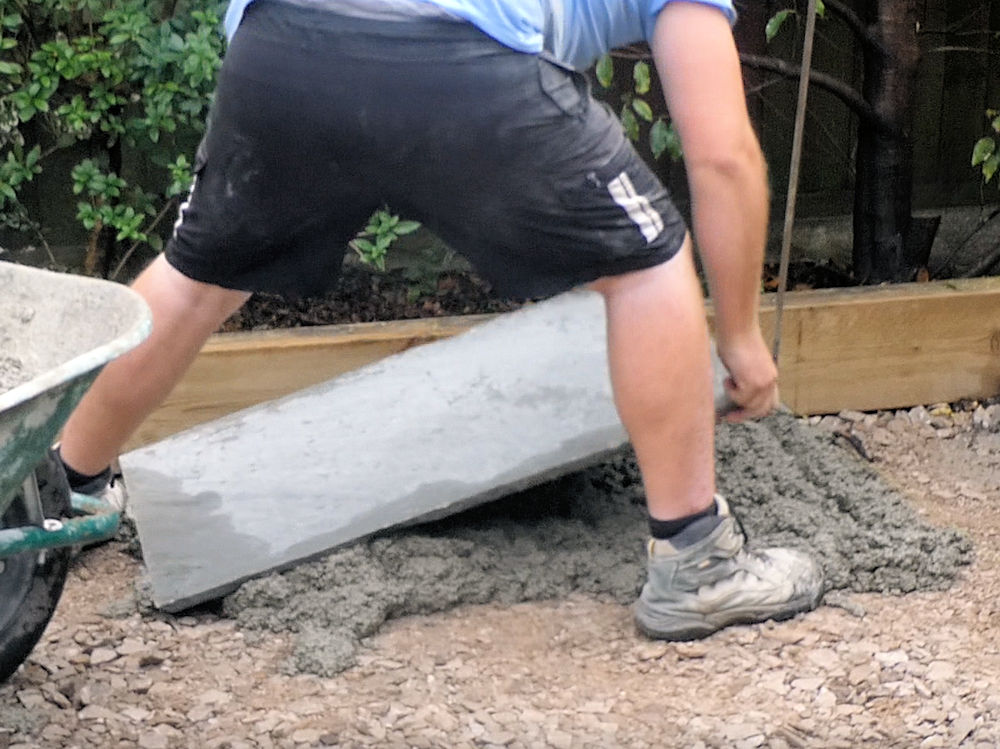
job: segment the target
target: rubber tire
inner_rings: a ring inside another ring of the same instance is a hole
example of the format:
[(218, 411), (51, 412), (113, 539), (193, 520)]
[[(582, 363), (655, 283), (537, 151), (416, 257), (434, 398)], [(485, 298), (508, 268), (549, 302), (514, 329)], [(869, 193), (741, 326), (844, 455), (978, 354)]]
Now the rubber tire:
[[(27, 657), (43, 633), (56, 607), (62, 592), (72, 556), (72, 548), (67, 547), (36, 552), (26, 552), (1, 561), (0, 582), (0, 682), (6, 681)], [(66, 518), (70, 516), (70, 490), (63, 470), (57, 459), (51, 453), (35, 472), (45, 518)], [(6, 528), (24, 526), (26, 521), (22, 495), (17, 495), (0, 521), (0, 527)]]

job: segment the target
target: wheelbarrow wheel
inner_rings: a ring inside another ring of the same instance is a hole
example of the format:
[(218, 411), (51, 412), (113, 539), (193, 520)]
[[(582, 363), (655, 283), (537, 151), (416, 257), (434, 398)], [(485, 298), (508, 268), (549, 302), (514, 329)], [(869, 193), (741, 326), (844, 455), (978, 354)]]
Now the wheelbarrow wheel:
[[(5, 681), (27, 657), (47, 626), (61, 595), (71, 559), (72, 550), (68, 547), (18, 554), (0, 561), (0, 682)], [(50, 454), (35, 472), (45, 518), (65, 518), (70, 516), (70, 491), (63, 471)], [(0, 519), (0, 527), (7, 528), (24, 526), (29, 522), (22, 497), (17, 496)]]

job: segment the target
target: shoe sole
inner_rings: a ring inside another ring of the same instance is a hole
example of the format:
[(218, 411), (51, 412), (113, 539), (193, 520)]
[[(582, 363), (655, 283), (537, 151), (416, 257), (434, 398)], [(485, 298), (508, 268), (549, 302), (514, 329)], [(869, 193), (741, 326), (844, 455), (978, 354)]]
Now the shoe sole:
[(758, 623), (766, 621), (782, 621), (816, 608), (822, 599), (824, 592), (822, 588), (818, 593), (804, 596), (784, 603), (779, 607), (760, 607), (728, 611), (716, 617), (691, 615), (687, 617), (669, 616), (664, 617), (651, 609), (640, 598), (635, 607), (635, 622), (640, 632), (651, 639), (671, 641), (687, 641), (701, 639), (729, 626)]

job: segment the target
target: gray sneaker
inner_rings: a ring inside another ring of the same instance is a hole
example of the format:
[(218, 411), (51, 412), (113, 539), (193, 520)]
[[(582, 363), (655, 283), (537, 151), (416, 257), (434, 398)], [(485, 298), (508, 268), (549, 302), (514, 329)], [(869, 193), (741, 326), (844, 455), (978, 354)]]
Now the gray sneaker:
[(689, 546), (677, 549), (669, 541), (651, 539), (648, 548), (648, 577), (635, 608), (636, 623), (642, 632), (651, 638), (679, 641), (701, 638), (729, 625), (790, 618), (798, 613), (814, 609), (824, 594), (823, 574), (817, 564), (806, 554), (791, 549), (779, 548), (750, 551), (744, 548), (744, 539), (724, 499), (716, 496), (718, 515), (723, 519), (709, 535)]

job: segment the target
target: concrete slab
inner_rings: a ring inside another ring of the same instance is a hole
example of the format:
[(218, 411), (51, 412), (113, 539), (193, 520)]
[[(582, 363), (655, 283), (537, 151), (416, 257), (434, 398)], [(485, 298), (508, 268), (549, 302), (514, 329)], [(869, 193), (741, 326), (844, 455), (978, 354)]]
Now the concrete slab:
[(230, 591), (245, 579), (293, 564), (388, 527), (440, 517), (559, 476), (598, 461), (627, 441), (614, 409), (607, 369), (602, 299), (590, 292), (572, 292), (499, 318), (458, 337), (412, 349), (326, 383), (195, 428), (122, 456), (121, 461), (157, 607), (179, 610)]

